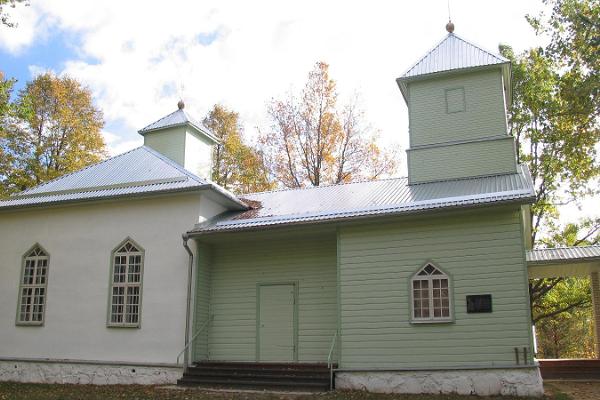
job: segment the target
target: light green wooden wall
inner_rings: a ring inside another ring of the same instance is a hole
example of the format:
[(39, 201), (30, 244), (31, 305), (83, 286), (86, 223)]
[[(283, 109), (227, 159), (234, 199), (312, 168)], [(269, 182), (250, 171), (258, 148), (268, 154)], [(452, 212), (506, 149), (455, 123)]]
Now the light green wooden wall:
[[(209, 319), (210, 311), (210, 268), (211, 250), (209, 246), (201, 242), (197, 244), (196, 261), (196, 272), (195, 291), (196, 295), (194, 299), (193, 333), (198, 332)], [(204, 329), (193, 342), (193, 350), (194, 360), (204, 360), (208, 359), (208, 329)]]
[(516, 173), (517, 169), (514, 141), (512, 137), (507, 136), (493, 140), (478, 141), (447, 146), (419, 148), (410, 149), (407, 153), (409, 178), (410, 183), (418, 183), (432, 181), (489, 175)]
[[(510, 173), (516, 172), (516, 155), (514, 141), (507, 133), (506, 110), (501, 68), (496, 68), (455, 73), (408, 82), (408, 103), (409, 113), (410, 149), (408, 153), (408, 170), (410, 183), (418, 183), (441, 180)], [(458, 106), (459, 112), (449, 112), (457, 103), (462, 103), (464, 98), (464, 108)], [(447, 96), (448, 92), (456, 93), (452, 96)], [(457, 91), (465, 95), (456, 95)]]
[[(494, 211), (490, 209), (447, 216), (434, 216), (406, 219), (402, 221), (340, 228), (341, 334), (341, 368), (416, 368), (421, 367), (514, 365), (514, 347), (531, 346), (526, 273), (519, 208)], [(428, 260), (432, 261), (452, 276), (455, 322), (442, 324), (410, 324), (409, 319), (409, 278)], [(467, 314), (465, 296), (471, 294), (493, 294), (493, 313)]]
[[(507, 134), (507, 130), (501, 70), (498, 68), (493, 70), (455, 74), (441, 78), (411, 81), (408, 85), (409, 95), (410, 143), (411, 147), (464, 140), (470, 140)], [(465, 96), (465, 112), (446, 113), (446, 90), (463, 87)]]
[[(327, 360), (331, 338), (337, 328), (336, 247), (336, 235), (331, 233), (326, 235), (310, 234), (281, 240), (275, 236), (253, 240), (225, 238), (223, 243), (211, 244), (209, 273), (210, 291), (210, 313), (215, 317), (210, 326), (208, 342), (210, 360), (256, 361), (256, 305), (257, 283), (282, 282), (298, 282), (298, 362), (323, 362)], [(207, 288), (198, 284), (197, 296), (206, 296), (201, 291)], [(196, 347), (195, 360), (202, 354), (202, 349)]]
[(185, 127), (177, 127), (145, 133), (144, 137), (144, 144), (179, 164), (179, 165), (183, 166), (185, 161), (185, 141), (186, 131)]

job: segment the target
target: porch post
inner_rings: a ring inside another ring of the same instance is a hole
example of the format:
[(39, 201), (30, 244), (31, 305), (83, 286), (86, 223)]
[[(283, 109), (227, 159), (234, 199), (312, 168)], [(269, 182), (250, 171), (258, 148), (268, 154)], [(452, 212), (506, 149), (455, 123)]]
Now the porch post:
[(591, 272), (591, 289), (593, 309), (594, 323), (594, 340), (596, 353), (596, 357), (600, 359), (600, 277), (598, 272)]

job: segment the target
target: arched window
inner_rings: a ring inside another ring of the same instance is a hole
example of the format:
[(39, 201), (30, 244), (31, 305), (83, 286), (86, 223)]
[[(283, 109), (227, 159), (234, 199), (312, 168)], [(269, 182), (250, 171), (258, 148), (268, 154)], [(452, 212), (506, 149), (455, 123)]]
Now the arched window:
[(23, 259), (22, 271), (19, 294), (17, 318), (17, 324), (30, 325), (42, 325), (44, 321), (49, 261), (48, 254), (40, 245), (36, 244), (24, 254)]
[(413, 275), (411, 280), (412, 296), (412, 319), (414, 322), (443, 321), (451, 321), (452, 317), (452, 312), (450, 290), (450, 279), (444, 272), (432, 263), (428, 263)]
[(111, 279), (110, 296), (110, 305), (108, 321), (108, 326), (139, 327), (141, 318), (142, 279), (143, 275), (144, 250), (131, 239), (126, 239), (112, 253)]

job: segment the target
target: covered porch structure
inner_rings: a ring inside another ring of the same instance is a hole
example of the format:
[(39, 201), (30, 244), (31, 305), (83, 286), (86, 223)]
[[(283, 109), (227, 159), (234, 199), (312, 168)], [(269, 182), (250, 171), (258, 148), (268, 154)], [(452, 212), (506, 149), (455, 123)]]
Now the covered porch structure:
[(539, 360), (541, 374), (544, 379), (600, 379), (600, 246), (579, 246), (548, 249), (536, 249), (527, 251), (528, 275), (530, 279), (539, 278), (574, 277), (590, 277), (592, 293), (592, 302), (594, 322), (594, 342), (596, 354), (599, 359), (555, 360)]

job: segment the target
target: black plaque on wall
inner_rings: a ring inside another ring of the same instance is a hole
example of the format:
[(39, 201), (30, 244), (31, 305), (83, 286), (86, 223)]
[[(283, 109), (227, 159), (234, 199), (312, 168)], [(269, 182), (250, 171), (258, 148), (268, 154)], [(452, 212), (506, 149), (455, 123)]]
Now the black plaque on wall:
[(492, 298), (491, 294), (484, 294), (482, 295), (467, 295), (466, 297), (467, 309), (467, 313), (487, 313), (492, 312)]

